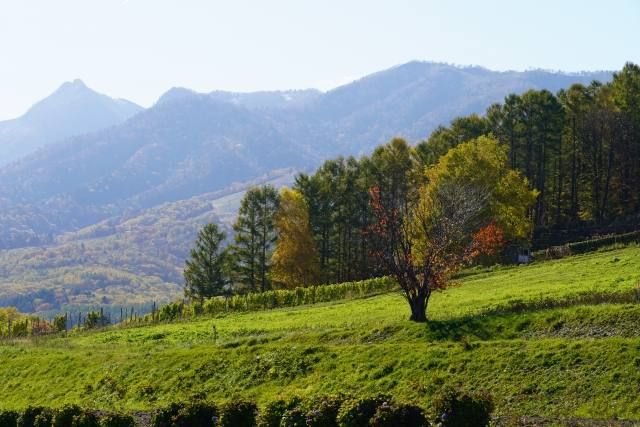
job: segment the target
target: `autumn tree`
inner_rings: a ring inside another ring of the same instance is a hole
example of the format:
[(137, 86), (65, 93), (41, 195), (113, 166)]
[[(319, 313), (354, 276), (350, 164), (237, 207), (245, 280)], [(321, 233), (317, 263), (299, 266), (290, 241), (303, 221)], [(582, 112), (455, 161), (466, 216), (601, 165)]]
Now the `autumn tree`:
[(237, 219), (233, 226), (234, 232), (234, 244), (231, 251), (234, 279), (252, 291), (259, 291), (263, 292), (270, 288), (270, 283), (268, 277), (271, 261), (271, 254), (276, 238), (274, 216), (278, 206), (278, 193), (274, 187), (269, 185), (250, 189), (245, 194), (241, 202)]
[(447, 288), (451, 283), (451, 276), (462, 266), (481, 253), (490, 253), (507, 240), (526, 239), (531, 234), (532, 225), (527, 213), (534, 202), (537, 194), (529, 189), (526, 180), (508, 167), (507, 149), (491, 138), (481, 137), (450, 150), (437, 164), (427, 170), (426, 177), (427, 183), (420, 187), (417, 198), (407, 197), (402, 201), (408, 205), (395, 203), (393, 197), (385, 196), (382, 187), (374, 186), (371, 191), (372, 206), (376, 220), (372, 227), (372, 238), (375, 243), (376, 256), (399, 283), (409, 304), (413, 321), (426, 321), (428, 302), (433, 292)]
[(318, 253), (310, 230), (308, 205), (300, 192), (285, 188), (280, 191), (280, 202), (274, 218), (277, 235), (277, 244), (272, 256), (271, 279), (287, 288), (294, 288), (298, 286), (306, 287), (318, 283), (320, 274)]
[(197, 299), (202, 299), (223, 294), (224, 288), (228, 282), (227, 276), (224, 268), (227, 255), (221, 246), (225, 238), (225, 233), (219, 230), (216, 224), (210, 223), (203, 228), (199, 233), (194, 247), (191, 251), (190, 260), (186, 261), (186, 265), (183, 273), (185, 281), (185, 296)]

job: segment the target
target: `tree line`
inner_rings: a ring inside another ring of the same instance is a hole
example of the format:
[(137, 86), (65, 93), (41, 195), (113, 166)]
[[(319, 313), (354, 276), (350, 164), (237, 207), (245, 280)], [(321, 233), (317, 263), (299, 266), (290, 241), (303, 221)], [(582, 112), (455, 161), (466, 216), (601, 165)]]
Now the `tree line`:
[(620, 72), (614, 73), (612, 81), (605, 84), (595, 81), (588, 85), (576, 84), (555, 94), (545, 90), (530, 90), (520, 95), (511, 94), (502, 102), (489, 107), (484, 116), (471, 115), (453, 120), (449, 127), (439, 127), (417, 148), (427, 164), (458, 144), (481, 135), (492, 135), (508, 148), (510, 168), (521, 171), (531, 186), (540, 192), (532, 211), (536, 231), (533, 244), (539, 247), (555, 243), (584, 238), (593, 230), (627, 231), (637, 224), (640, 210), (640, 66), (628, 62)]
[(375, 149), (370, 156), (333, 159), (325, 162), (315, 173), (298, 175), (292, 188), (279, 192), (268, 186), (251, 189), (244, 197), (234, 229), (234, 242), (223, 250), (224, 235), (212, 224), (203, 230), (185, 270), (186, 296), (211, 296), (237, 291), (255, 292), (270, 289), (352, 281), (390, 274), (398, 280), (412, 309), (412, 320), (426, 320), (426, 309), (431, 293), (449, 286), (451, 274), (472, 260), (494, 258), (509, 244), (544, 244), (551, 234), (561, 234), (569, 239), (590, 227), (634, 225), (640, 212), (640, 66), (629, 63), (607, 83), (577, 84), (555, 94), (545, 90), (530, 90), (520, 95), (513, 94), (488, 108), (484, 116), (474, 115), (454, 119), (448, 127), (440, 126), (428, 138), (413, 147), (399, 137)]

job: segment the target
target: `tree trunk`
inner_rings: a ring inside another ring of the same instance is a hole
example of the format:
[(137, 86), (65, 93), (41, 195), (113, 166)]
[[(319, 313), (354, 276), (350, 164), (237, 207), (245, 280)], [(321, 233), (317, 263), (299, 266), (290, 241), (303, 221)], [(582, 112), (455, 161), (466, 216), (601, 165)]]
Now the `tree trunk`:
[(408, 301), (410, 306), (411, 312), (410, 320), (417, 322), (427, 322), (427, 317), (426, 313), (430, 294), (419, 293), (418, 295), (413, 295), (408, 297)]

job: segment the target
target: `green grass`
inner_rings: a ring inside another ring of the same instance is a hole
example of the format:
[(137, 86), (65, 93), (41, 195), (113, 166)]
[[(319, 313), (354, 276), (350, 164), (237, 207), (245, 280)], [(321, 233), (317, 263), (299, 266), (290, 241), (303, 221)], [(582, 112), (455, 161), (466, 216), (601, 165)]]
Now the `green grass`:
[[(426, 325), (408, 322), (408, 307), (399, 292), (359, 300), (249, 313), (239, 313), (167, 324), (76, 334), (67, 338), (51, 338), (0, 345), (0, 407), (21, 408), (29, 404), (60, 405), (71, 402), (102, 409), (145, 410), (200, 394), (221, 402), (237, 395), (264, 403), (278, 397), (319, 395), (340, 392), (359, 394), (385, 392), (429, 409), (431, 397), (445, 386), (459, 384), (470, 390), (487, 390), (493, 395), (499, 415), (518, 415), (640, 419), (640, 305), (634, 304), (634, 291), (640, 278), (640, 247), (629, 247), (518, 267), (479, 271), (461, 278), (459, 286), (433, 296), (429, 309), (430, 322)], [(595, 294), (596, 298), (584, 299), (584, 293)]]

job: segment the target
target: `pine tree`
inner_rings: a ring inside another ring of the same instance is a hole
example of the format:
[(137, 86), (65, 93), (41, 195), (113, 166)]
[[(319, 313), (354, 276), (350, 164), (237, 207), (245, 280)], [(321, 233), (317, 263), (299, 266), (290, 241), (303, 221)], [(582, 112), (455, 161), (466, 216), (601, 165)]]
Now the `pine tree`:
[(195, 244), (195, 248), (191, 251), (191, 256), (190, 260), (186, 261), (186, 266), (184, 270), (185, 288), (185, 296), (191, 298), (202, 299), (223, 294), (224, 288), (228, 281), (224, 269), (226, 258), (226, 252), (221, 249), (221, 245), (225, 238), (224, 232), (220, 231), (216, 224), (207, 224), (199, 233)]
[(278, 194), (274, 187), (270, 186), (249, 189), (241, 202), (238, 217), (233, 227), (235, 232), (235, 242), (232, 251), (235, 279), (240, 283), (253, 291), (259, 290), (263, 292), (270, 288), (269, 275), (271, 253), (276, 239), (275, 228), (273, 219), (278, 205)]

